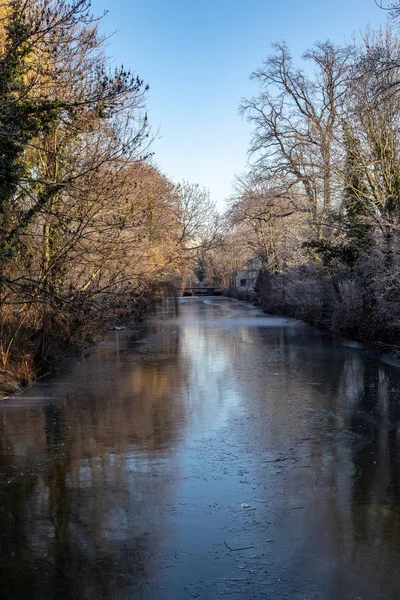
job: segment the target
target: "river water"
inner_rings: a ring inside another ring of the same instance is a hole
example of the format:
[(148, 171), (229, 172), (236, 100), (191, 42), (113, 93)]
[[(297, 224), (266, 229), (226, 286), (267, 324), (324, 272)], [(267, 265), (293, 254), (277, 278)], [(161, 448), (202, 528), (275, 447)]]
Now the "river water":
[(188, 299), (163, 311), (148, 324), (110, 333), (103, 344), (63, 366), (60, 372), (0, 404), (0, 600), (118, 600), (259, 599), (400, 599), (400, 368), (383, 361), (372, 349), (334, 339), (297, 321), (267, 316), (254, 307), (224, 298)]

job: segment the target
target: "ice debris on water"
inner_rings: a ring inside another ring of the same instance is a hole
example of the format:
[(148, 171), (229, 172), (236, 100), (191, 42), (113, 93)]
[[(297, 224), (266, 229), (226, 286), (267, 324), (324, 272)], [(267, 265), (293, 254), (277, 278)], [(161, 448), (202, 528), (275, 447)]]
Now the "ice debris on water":
[(246, 503), (242, 503), (241, 506), (243, 508), (251, 508), (251, 505), (250, 505)]

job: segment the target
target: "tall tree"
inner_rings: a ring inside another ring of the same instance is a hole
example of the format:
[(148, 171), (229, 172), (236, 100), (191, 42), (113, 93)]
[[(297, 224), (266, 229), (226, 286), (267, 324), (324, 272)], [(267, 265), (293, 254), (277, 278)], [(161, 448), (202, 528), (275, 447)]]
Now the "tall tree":
[(271, 181), (271, 185), (278, 185), (298, 202), (301, 209), (309, 212), (317, 235), (321, 235), (321, 227), (341, 201), (334, 166), (341, 148), (337, 146), (337, 133), (341, 117), (352, 49), (345, 47), (338, 47), (329, 42), (317, 44), (302, 57), (310, 65), (305, 69), (296, 67), (286, 44), (274, 44), (275, 53), (265, 60), (262, 67), (252, 74), (252, 78), (259, 83), (261, 90), (257, 97), (242, 102), (241, 109), (254, 127), (250, 151), (254, 171)]

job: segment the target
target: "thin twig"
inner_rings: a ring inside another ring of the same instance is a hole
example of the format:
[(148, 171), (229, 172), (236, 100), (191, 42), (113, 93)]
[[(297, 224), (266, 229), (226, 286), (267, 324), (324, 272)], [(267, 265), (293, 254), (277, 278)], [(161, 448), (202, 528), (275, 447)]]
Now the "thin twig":
[(227, 543), (228, 542), (224, 541), (225, 546), (231, 551), (239, 551), (243, 550), (252, 549), (256, 547), (254, 545), (246, 547), (235, 548), (231, 548)]

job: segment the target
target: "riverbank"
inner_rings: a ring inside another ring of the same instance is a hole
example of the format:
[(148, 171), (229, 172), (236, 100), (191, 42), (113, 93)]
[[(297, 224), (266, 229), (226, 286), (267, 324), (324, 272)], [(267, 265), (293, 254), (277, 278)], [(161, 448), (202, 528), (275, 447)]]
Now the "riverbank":
[[(174, 289), (169, 286), (163, 286), (144, 296), (134, 299), (132, 294), (122, 303), (104, 310), (82, 309), (82, 313), (71, 322), (61, 313), (55, 313), (52, 317), (48, 311), (45, 320), (40, 322), (40, 326), (35, 328), (33, 320), (30, 327), (28, 323), (23, 326), (17, 323), (9, 327), (9, 333), (4, 335), (9, 344), (7, 356), (3, 354), (3, 369), (0, 369), (0, 400), (28, 387), (45, 374), (51, 373), (67, 359), (85, 354), (102, 340), (108, 331), (132, 326), (153, 315), (164, 299), (168, 296), (175, 302)], [(16, 333), (11, 337), (12, 328)]]
[(255, 292), (236, 288), (224, 289), (224, 295), (260, 306), (265, 313), (299, 319), (312, 326), (328, 331), (340, 337), (372, 345), (397, 357), (400, 356), (400, 327), (398, 321), (384, 317), (376, 304), (362, 300), (361, 294), (357, 292), (355, 282), (351, 280), (336, 281), (331, 279), (299, 278), (292, 279), (290, 275), (263, 276), (259, 278)]

